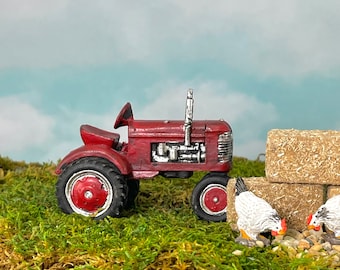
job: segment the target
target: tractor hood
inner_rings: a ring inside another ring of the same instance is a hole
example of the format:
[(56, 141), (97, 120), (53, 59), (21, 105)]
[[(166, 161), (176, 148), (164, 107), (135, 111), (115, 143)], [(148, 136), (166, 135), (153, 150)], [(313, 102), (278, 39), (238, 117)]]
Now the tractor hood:
[[(184, 122), (179, 120), (134, 120), (129, 123), (129, 137), (161, 137), (165, 138), (178, 137), (184, 137)], [(192, 122), (191, 133), (193, 137), (199, 137), (203, 136), (207, 132), (221, 133), (226, 132), (230, 132), (231, 128), (228, 123), (222, 120), (197, 120)]]

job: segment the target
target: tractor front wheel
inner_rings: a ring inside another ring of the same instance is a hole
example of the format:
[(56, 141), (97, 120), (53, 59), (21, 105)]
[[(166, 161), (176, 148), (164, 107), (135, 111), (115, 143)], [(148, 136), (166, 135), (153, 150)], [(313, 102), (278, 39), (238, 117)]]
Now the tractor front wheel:
[(223, 174), (216, 174), (212, 173), (206, 175), (195, 187), (192, 193), (192, 197), (191, 202), (194, 213), (200, 218), (204, 220), (216, 222), (226, 221), (227, 197), (226, 187), (229, 179), (229, 177)]
[(126, 200), (127, 192), (127, 184), (125, 179), (114, 165), (108, 161), (104, 159), (96, 157), (85, 157), (77, 160), (70, 164), (63, 170), (58, 179), (56, 186), (56, 194), (59, 206), (63, 212), (69, 214), (74, 212), (81, 215), (98, 219), (102, 219), (108, 216), (112, 216), (116, 217), (120, 216)]

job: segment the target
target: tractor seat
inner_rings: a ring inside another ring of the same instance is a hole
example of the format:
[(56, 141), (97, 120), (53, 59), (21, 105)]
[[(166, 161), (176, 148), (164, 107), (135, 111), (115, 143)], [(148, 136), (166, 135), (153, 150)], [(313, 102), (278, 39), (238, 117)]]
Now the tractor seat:
[(118, 143), (120, 138), (120, 134), (112, 132), (107, 131), (90, 125), (82, 125), (80, 128), (81, 137), (85, 144), (103, 144), (113, 148), (117, 146)]

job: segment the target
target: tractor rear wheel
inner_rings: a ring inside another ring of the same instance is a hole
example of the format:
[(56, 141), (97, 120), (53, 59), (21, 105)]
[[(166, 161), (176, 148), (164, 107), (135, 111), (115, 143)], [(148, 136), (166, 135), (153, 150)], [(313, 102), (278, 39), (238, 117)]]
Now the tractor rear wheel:
[(201, 219), (209, 221), (217, 222), (226, 221), (227, 217), (226, 213), (227, 205), (227, 195), (226, 188), (229, 178), (226, 174), (213, 173), (209, 173), (196, 185), (192, 193), (191, 203), (194, 213)]
[(81, 215), (98, 219), (102, 219), (108, 216), (119, 217), (126, 201), (127, 191), (127, 184), (125, 178), (121, 175), (119, 171), (112, 163), (105, 159), (96, 157), (86, 157), (74, 161), (65, 168), (59, 176), (56, 186), (56, 194), (59, 206), (63, 212), (69, 214), (74, 212)]

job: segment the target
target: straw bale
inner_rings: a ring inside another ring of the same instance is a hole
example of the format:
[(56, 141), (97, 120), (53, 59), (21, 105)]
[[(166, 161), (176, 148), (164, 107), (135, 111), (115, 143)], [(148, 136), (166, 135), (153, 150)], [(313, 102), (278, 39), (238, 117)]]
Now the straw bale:
[(340, 186), (328, 186), (327, 191), (327, 199), (328, 199), (332, 197), (340, 194)]
[(270, 182), (297, 183), (322, 184), (329, 184), (340, 185), (340, 131), (328, 130), (299, 130), (289, 129), (285, 130), (275, 129), (268, 132), (266, 151), (266, 161), (265, 166), (266, 176)]
[[(275, 209), (276, 209), (281, 218), (286, 218), (288, 228), (295, 229), (301, 231), (306, 230), (306, 220), (309, 214), (316, 211), (323, 202), (323, 185), (317, 185), (290, 184), (286, 183), (269, 183), (265, 177), (252, 177), (243, 179), (248, 189), (258, 196), (265, 200)], [(227, 211), (227, 219), (234, 231), (237, 230), (236, 221), (237, 223), (237, 215), (235, 209), (235, 179), (230, 179), (227, 186), (227, 200), (228, 204)]]

